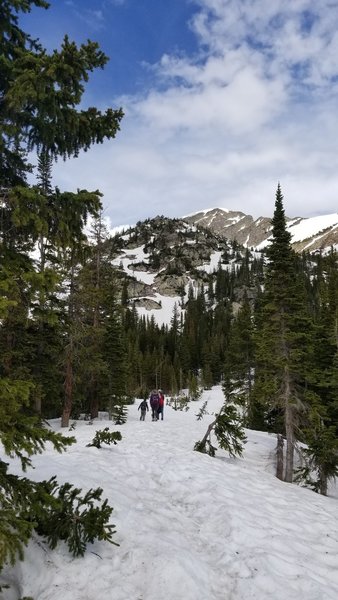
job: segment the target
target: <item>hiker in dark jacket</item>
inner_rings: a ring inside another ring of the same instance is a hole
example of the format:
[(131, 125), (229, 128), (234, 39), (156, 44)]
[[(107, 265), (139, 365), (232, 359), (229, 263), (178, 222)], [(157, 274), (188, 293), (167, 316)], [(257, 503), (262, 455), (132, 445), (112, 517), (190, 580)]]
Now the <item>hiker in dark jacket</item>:
[(141, 414), (140, 419), (141, 421), (145, 421), (146, 412), (149, 411), (147, 400), (144, 399), (140, 404), (138, 408), (138, 410), (141, 410)]
[(158, 418), (159, 398), (159, 395), (157, 391), (158, 390), (153, 390), (150, 396), (150, 404), (152, 411), (152, 420), (157, 422)]
[(161, 420), (163, 420), (164, 402), (165, 401), (163, 392), (161, 391), (163, 390), (158, 390), (159, 399), (158, 416), (159, 419), (161, 414)]

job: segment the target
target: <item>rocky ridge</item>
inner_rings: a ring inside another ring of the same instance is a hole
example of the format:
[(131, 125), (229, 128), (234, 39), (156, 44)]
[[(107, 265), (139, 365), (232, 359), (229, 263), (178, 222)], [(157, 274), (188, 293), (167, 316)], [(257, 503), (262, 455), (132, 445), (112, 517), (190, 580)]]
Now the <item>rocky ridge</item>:
[[(129, 303), (135, 306), (139, 313), (148, 316), (153, 316), (158, 322), (169, 323), (176, 304), (179, 313), (183, 312), (191, 287), (195, 292), (204, 285), (206, 292), (211, 284), (214, 290), (222, 277), (221, 273), (227, 271), (233, 282), (230, 287), (232, 308), (235, 313), (242, 301), (243, 289), (250, 300), (254, 300), (257, 282), (263, 269), (264, 254), (260, 252), (267, 245), (271, 231), (271, 221), (267, 218), (254, 219), (250, 216), (238, 211), (227, 211), (223, 209), (211, 209), (180, 219), (171, 219), (161, 216), (143, 221), (121, 233), (115, 234), (109, 241), (112, 263), (117, 266), (124, 282)], [(288, 227), (293, 236), (293, 245), (296, 251), (306, 250), (311, 251), (325, 250), (333, 246), (338, 247), (338, 214), (310, 219), (288, 219)], [(245, 282), (237, 277), (241, 270), (248, 272), (255, 272), (256, 276), (248, 276)]]
[(127, 296), (137, 309), (143, 308), (151, 312), (162, 308), (163, 302), (170, 300), (179, 302), (182, 308), (187, 297), (189, 285), (196, 289), (202, 285), (208, 286), (216, 277), (215, 273), (219, 269), (231, 271), (239, 268), (247, 252), (235, 242), (229, 242), (224, 236), (199, 225), (190, 224), (181, 219), (171, 219), (163, 217), (157, 217), (153, 219), (148, 219), (111, 238), (109, 242), (112, 261), (116, 265), (127, 284)]
[[(188, 223), (209, 228), (216, 233), (249, 248), (261, 249), (266, 245), (271, 234), (271, 218), (263, 217), (254, 220), (252, 216), (239, 211), (232, 211), (220, 208), (213, 208), (183, 218)], [(305, 218), (300, 217), (292, 218), (287, 217), (288, 228), (292, 236), (292, 243), (295, 251), (300, 252), (306, 250), (311, 252), (324, 250), (333, 246), (338, 247), (338, 213), (331, 215), (325, 215), (321, 217)]]

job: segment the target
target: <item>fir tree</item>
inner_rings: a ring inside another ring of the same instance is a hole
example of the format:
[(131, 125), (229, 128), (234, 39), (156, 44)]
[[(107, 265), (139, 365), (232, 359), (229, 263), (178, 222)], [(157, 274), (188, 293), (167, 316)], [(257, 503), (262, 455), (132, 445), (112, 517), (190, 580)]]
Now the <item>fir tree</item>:
[[(103, 114), (95, 108), (77, 110), (90, 72), (105, 65), (107, 58), (91, 40), (79, 48), (65, 36), (61, 50), (49, 53), (19, 26), (19, 13), (29, 13), (33, 7), (49, 8), (45, 0), (5, 0), (1, 3), (0, 74), (0, 203), (1, 211), (0, 232), (0, 345), (2, 352), (0, 360), (0, 439), (6, 455), (20, 458), (23, 470), (30, 466), (32, 456), (44, 450), (46, 442), (51, 442), (58, 451), (62, 451), (75, 440), (54, 433), (43, 425), (40, 418), (31, 414), (37, 398), (47, 395), (47, 379), (38, 375), (37, 365), (41, 348), (37, 344), (31, 357), (32, 323), (50, 324), (58, 320), (52, 298), (58, 279), (52, 269), (46, 269), (47, 249), (50, 261), (64, 258), (63, 253), (68, 252), (72, 273), (85, 239), (83, 228), (89, 214), (93, 214), (100, 208), (100, 193), (82, 190), (75, 194), (55, 190), (51, 194), (49, 160), (77, 155), (81, 149), (86, 150), (93, 144), (116, 136), (123, 111), (109, 109)], [(21, 556), (34, 527), (38, 528), (47, 516), (52, 527), (57, 526), (50, 541), (53, 546), (56, 538), (66, 539), (63, 532), (74, 518), (74, 511), (60, 509), (58, 522), (55, 517), (54, 493), (56, 484), (40, 484), (8, 475), (6, 463), (0, 459), (0, 566)], [(83, 542), (111, 537), (106, 524), (112, 510), (104, 500), (102, 506), (95, 505), (89, 513), (89, 527), (81, 533), (76, 525), (72, 533), (71, 550), (83, 552)], [(40, 186), (31, 189), (26, 182), (26, 175), (31, 169), (26, 156), (31, 150), (40, 153)], [(94, 490), (79, 501), (81, 505), (99, 500), (101, 491)], [(42, 252), (38, 271), (31, 254), (39, 239)], [(67, 363), (69, 397), (71, 401), (72, 373), (72, 356)], [(59, 489), (65, 500), (71, 486)], [(72, 498), (78, 497), (70, 492)]]
[[(296, 276), (296, 257), (290, 245), (291, 235), (287, 230), (283, 204), (283, 198), (279, 184), (276, 195), (275, 211), (272, 223), (272, 240), (267, 252), (269, 261), (265, 281), (265, 290), (258, 331), (256, 336), (257, 348), (256, 356), (257, 362), (255, 388), (255, 398), (264, 403), (266, 411), (282, 416), (283, 432), (286, 437), (286, 448), (285, 481), (292, 482), (294, 455), (297, 433), (309, 405), (306, 395), (308, 371), (308, 354), (312, 344), (311, 331), (311, 320), (307, 311), (306, 296), (302, 278)], [(272, 426), (276, 431), (276, 425)]]
[(224, 379), (223, 388), (227, 401), (233, 401), (236, 395), (236, 401), (242, 405), (243, 409), (243, 414), (247, 416), (250, 412), (253, 380), (254, 354), (253, 327), (251, 308), (248, 297), (246, 288), (245, 288), (241, 307), (233, 321), (230, 329), (228, 350), (226, 354), (226, 365)]
[(127, 394), (127, 383), (128, 379), (126, 342), (122, 322), (122, 317), (114, 300), (112, 300), (104, 337), (104, 352), (109, 371), (109, 381), (108, 388), (109, 398), (108, 402), (109, 410), (116, 424), (120, 424), (125, 422), (127, 417), (126, 398)]

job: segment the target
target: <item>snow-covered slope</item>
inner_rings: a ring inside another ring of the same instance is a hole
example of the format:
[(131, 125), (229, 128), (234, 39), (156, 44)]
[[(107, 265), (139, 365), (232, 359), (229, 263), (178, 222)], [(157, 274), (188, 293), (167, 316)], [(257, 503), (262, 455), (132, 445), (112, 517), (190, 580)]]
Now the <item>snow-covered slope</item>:
[[(26, 561), (6, 570), (1, 577), (11, 584), (11, 589), (3, 592), (4, 600), (30, 596), (37, 600), (225, 600), (335, 600), (338, 596), (338, 500), (332, 488), (330, 497), (324, 498), (309, 490), (281, 482), (273, 476), (275, 436), (249, 430), (243, 459), (232, 459), (221, 449), (215, 459), (193, 451), (194, 443), (201, 438), (212, 418), (211, 414), (198, 422), (195, 415), (206, 399), (210, 413), (218, 409), (223, 401), (222, 390), (218, 387), (204, 393), (201, 400), (192, 404), (188, 412), (179, 412), (165, 406), (164, 421), (152, 423), (148, 414), (145, 422), (140, 422), (136, 404), (130, 408), (128, 422), (120, 427), (110, 424), (110, 430), (120, 430), (124, 439), (116, 446), (99, 449), (85, 447), (97, 430), (109, 425), (106, 420), (96, 420), (92, 426), (83, 421), (77, 422), (75, 430), (77, 444), (62, 455), (50, 450), (34, 459), (35, 470), (29, 475), (39, 480), (56, 474), (60, 482), (69, 481), (84, 489), (101, 486), (114, 509), (113, 520), (117, 529), (115, 539), (119, 547), (99, 542), (89, 546), (84, 558), (73, 559), (62, 544), (52, 553), (41, 540), (31, 542), (26, 553)], [(53, 422), (54, 429), (59, 429), (58, 422)], [(13, 472), (19, 468), (12, 464)]]

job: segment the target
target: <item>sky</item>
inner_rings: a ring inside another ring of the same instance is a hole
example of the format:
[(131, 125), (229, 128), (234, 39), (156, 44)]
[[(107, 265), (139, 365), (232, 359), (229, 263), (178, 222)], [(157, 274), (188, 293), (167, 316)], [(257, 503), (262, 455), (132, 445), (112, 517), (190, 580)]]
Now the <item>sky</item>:
[(54, 170), (54, 182), (62, 189), (101, 189), (106, 214), (115, 227), (158, 215), (176, 217), (214, 207), (238, 210), (254, 216), (272, 216), (277, 184), (282, 186), (286, 215), (307, 217), (338, 212), (338, 206), (338, 1), (332, 0), (173, 0), (52, 0), (50, 10), (35, 9), (22, 20), (29, 31), (38, 37), (48, 49), (59, 48), (64, 32), (79, 43), (91, 39), (97, 41), (110, 59), (108, 66), (91, 76), (82, 106), (124, 108), (125, 114), (117, 137), (80, 155), (78, 159), (58, 163)]
[[(40, 539), (34, 539), (27, 548), (25, 561), (3, 571), (1, 581), (9, 583), (12, 588), (3, 591), (2, 600), (17, 600), (23, 596), (43, 600), (182, 600), (336, 600), (338, 593), (337, 556), (338, 552), (337, 517), (338, 489), (330, 485), (328, 498), (321, 496), (308, 489), (279, 481), (274, 475), (275, 435), (248, 430), (242, 458), (230, 458), (227, 452), (218, 449), (215, 458), (193, 451), (194, 444), (202, 438), (224, 400), (221, 388), (204, 391), (200, 400), (190, 403), (188, 412), (175, 411), (169, 406), (164, 406), (164, 421), (152, 422), (149, 412), (144, 422), (139, 421), (138, 400), (130, 407), (126, 425), (117, 426), (108, 421), (104, 412), (91, 425), (86, 421), (76, 421), (74, 431), (62, 430), (66, 435), (75, 435), (77, 442), (61, 455), (51, 449), (33, 459), (34, 468), (26, 475), (39, 481), (55, 475), (60, 483), (68, 481), (85, 491), (91, 488), (103, 487), (103, 496), (113, 508), (112, 521), (117, 529), (113, 539), (120, 547), (98, 541), (89, 545), (83, 558), (73, 558), (62, 543), (53, 552)], [(121, 431), (122, 439), (116, 446), (88, 447), (96, 432), (105, 428)], [(195, 416), (207, 401), (207, 415), (199, 422)], [(49, 422), (55, 431), (60, 431), (60, 419)], [(11, 472), (20, 473), (18, 462), (11, 461)]]

